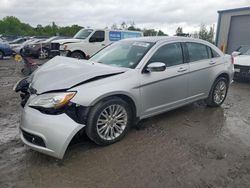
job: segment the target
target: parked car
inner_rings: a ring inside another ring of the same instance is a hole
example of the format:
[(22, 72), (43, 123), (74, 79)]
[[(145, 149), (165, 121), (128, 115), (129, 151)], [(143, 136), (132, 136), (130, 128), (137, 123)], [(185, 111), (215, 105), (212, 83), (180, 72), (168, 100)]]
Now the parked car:
[(27, 40), (29, 39), (26, 37), (21, 37), (19, 38), (18, 38), (14, 40), (9, 42), (10, 46), (13, 46), (17, 44), (20, 44), (26, 41)]
[(12, 35), (8, 35), (2, 34), (0, 37), (4, 42), (10, 42), (18, 38), (20, 38), (20, 36)]
[(65, 151), (73, 137), (84, 129), (89, 138), (99, 145), (106, 145), (114, 143), (122, 139), (128, 131), (131, 126), (140, 120), (168, 111), (204, 98), (208, 105), (214, 107), (220, 106), (226, 98), (228, 87), (232, 80), (234, 71), (230, 55), (225, 55), (215, 46), (203, 40), (180, 37), (141, 37), (143, 38), (126, 39), (115, 43), (95, 54), (89, 61), (57, 56), (40, 67), (29, 77), (18, 82), (15, 88), (16, 92), (22, 91), (22, 114), (20, 127), (22, 141), (35, 150), (59, 158), (63, 158)]
[(60, 54), (63, 56), (71, 57), (81, 59), (87, 59), (99, 51), (112, 43), (122, 39), (129, 38), (140, 37), (144, 36), (142, 32), (134, 31), (114, 30), (102, 29), (82, 29), (75, 35), (73, 39), (60, 40), (52, 42), (53, 50), (55, 51), (60, 50)]
[(31, 42), (35, 40), (36, 39), (30, 39), (28, 40), (27, 40), (24, 42), (20, 44), (10, 45), (12, 49), (15, 53), (21, 54), (23, 52), (23, 48), (27, 45), (31, 43)]
[(235, 70), (234, 79), (243, 79), (250, 80), (250, 45), (243, 45), (245, 46), (241, 46), (236, 50), (238, 51), (233, 52), (232, 55), (234, 59), (234, 66)]
[(13, 52), (9, 44), (7, 43), (0, 43), (0, 59), (2, 59), (7, 56), (11, 56), (13, 53)]
[(39, 58), (48, 58), (50, 54), (51, 44), (52, 41), (59, 39), (66, 38), (64, 37), (58, 36), (54, 36), (52, 37), (51, 37), (45, 40), (41, 40), (31, 45), (26, 46), (25, 51), (25, 53), (30, 55), (31, 56)]

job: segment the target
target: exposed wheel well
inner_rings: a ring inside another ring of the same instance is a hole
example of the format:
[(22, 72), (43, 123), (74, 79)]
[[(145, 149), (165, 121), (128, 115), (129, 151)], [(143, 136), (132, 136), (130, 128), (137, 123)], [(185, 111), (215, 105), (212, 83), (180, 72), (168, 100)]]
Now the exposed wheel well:
[(85, 60), (86, 58), (86, 54), (83, 52), (79, 50), (77, 50), (70, 52), (70, 54), (68, 55), (72, 56), (70, 55), (74, 53), (77, 52), (83, 55)]

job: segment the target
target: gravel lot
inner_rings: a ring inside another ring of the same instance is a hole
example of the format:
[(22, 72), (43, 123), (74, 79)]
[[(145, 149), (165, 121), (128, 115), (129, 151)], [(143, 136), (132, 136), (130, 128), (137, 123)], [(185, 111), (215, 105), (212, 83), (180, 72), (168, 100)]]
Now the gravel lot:
[(34, 151), (23, 145), (19, 138), (18, 128), (20, 115), (20, 96), (12, 91), (13, 86), (22, 76), (20, 72), (22, 65), (11, 60), (0, 60), (0, 184), (0, 188), (11, 187), (94, 187), (208, 187), (250, 187), (250, 83), (243, 83), (235, 82), (231, 85), (227, 99), (221, 108), (208, 108), (201, 102), (192, 104), (170, 112), (149, 119), (143, 122), (138, 130), (132, 129), (126, 137), (118, 143), (105, 147), (98, 147), (85, 137), (73, 144), (69, 147), (63, 160), (58, 160)]

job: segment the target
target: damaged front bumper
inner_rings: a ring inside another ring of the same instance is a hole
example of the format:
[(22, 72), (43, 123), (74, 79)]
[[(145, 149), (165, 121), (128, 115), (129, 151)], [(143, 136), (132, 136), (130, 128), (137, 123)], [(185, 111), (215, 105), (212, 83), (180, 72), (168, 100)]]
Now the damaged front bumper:
[(62, 159), (67, 148), (70, 142), (76, 133), (82, 129), (86, 125), (77, 123), (73, 120), (66, 114), (52, 115), (44, 114), (37, 110), (30, 107), (26, 105), (22, 110), (20, 127), (21, 131), (21, 138), (24, 143), (33, 149), (37, 151), (57, 158)]

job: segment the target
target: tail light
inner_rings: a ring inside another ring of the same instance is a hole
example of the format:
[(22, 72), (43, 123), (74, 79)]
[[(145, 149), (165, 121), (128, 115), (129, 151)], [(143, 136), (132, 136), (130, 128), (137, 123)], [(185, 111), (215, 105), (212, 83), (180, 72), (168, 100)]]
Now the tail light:
[(231, 54), (231, 63), (234, 64), (234, 58)]

